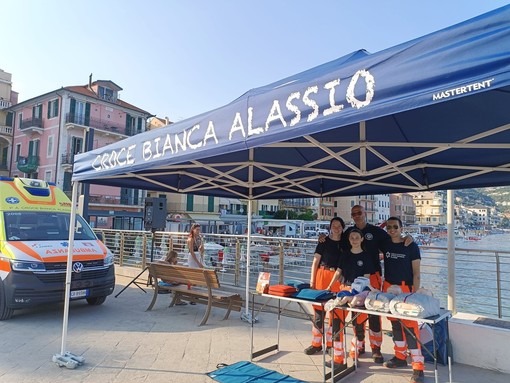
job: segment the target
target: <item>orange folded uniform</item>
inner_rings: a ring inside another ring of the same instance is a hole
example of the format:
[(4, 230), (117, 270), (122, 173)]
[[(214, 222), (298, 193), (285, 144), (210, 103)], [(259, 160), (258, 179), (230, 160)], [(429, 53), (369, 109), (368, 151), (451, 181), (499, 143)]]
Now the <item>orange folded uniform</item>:
[(294, 287), (286, 285), (280, 284), (277, 285), (271, 285), (270, 284), (268, 293), (271, 295), (281, 296), (288, 297), (293, 296), (298, 290)]

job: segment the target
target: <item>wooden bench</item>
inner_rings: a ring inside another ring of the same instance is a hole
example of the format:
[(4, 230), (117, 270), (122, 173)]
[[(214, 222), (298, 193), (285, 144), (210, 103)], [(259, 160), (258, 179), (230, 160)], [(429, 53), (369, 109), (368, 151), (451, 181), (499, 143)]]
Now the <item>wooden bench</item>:
[[(209, 269), (191, 268), (183, 266), (164, 264), (156, 262), (148, 264), (149, 276), (152, 280), (154, 288), (154, 295), (152, 300), (146, 311), (152, 310), (160, 291), (164, 290), (172, 292), (173, 298), (170, 303), (169, 307), (174, 306), (176, 302), (183, 300), (207, 305), (205, 313), (199, 326), (204, 325), (207, 321), (213, 306), (223, 308), (227, 310), (223, 320), (228, 318), (232, 310), (240, 312), (242, 307), (243, 301), (240, 295), (236, 293), (220, 290), (220, 283), (215, 270)], [(158, 284), (159, 280), (165, 282), (180, 283), (177, 285), (162, 286)]]

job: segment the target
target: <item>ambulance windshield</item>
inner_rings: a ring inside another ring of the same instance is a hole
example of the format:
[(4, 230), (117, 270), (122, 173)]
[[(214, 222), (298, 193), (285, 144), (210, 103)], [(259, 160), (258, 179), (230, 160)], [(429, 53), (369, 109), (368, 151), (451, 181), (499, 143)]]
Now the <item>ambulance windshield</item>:
[[(70, 214), (66, 213), (58, 213), (42, 211), (38, 212), (14, 211), (16, 212), (4, 212), (6, 235), (7, 241), (30, 241), (53, 240), (67, 240), (69, 236), (70, 220)], [(96, 236), (86, 222), (80, 216), (76, 216), (75, 240), (95, 240)]]

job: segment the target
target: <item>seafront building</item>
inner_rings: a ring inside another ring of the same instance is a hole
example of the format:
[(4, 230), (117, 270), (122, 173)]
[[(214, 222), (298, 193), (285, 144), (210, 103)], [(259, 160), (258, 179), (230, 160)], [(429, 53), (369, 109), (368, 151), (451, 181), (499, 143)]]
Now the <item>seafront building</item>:
[(397, 217), (407, 226), (415, 224), (416, 216), (416, 206), (412, 195), (408, 193), (396, 193), (390, 195), (390, 216)]
[[(122, 88), (111, 80), (102, 80), (92, 81), (91, 74), (88, 83), (84, 85), (62, 87), (10, 106), (6, 110), (9, 116), (5, 124), (13, 131), (10, 145), (11, 153), (7, 150), (8, 165), (10, 176), (38, 178), (54, 182), (67, 193), (71, 193), (71, 179), (74, 156), (79, 153), (101, 147), (145, 131), (147, 120), (152, 114), (121, 99), (120, 94)], [(145, 191), (133, 189), (93, 185), (81, 191), (85, 198), (83, 214), (93, 227), (132, 229), (141, 227), (142, 214)]]
[(422, 225), (432, 225), (434, 226), (446, 224), (446, 193), (439, 191), (423, 191), (425, 192), (408, 193), (413, 196), (413, 198), (416, 208), (416, 223)]
[(10, 169), (10, 161), (12, 150), (13, 131), (12, 126), (13, 117), (12, 112), (8, 112), (8, 108), (17, 103), (18, 93), (12, 90), (12, 75), (4, 70), (0, 69), (0, 176), (8, 176)]

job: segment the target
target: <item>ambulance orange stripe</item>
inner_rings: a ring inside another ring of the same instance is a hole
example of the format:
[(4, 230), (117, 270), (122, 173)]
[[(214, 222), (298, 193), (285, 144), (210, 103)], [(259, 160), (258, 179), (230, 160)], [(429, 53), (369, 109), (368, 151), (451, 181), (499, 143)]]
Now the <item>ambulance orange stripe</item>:
[(11, 186), (16, 190), (17, 190), (19, 196), (20, 196), (28, 203), (30, 203), (42, 205), (55, 205), (56, 201), (55, 195), (53, 187), (49, 187), (50, 191), (51, 200), (49, 201), (39, 201), (30, 199), (25, 196), (26, 191), (22, 190), (19, 189), (14, 183), (15, 182), (10, 182)]
[(1, 271), (10, 272), (11, 270), (9, 262), (0, 262), (0, 269)]
[[(31, 256), (41, 261), (44, 261), (35, 251), (28, 246), (20, 242), (10, 242), (14, 247), (30, 256)], [(79, 255), (73, 255), (73, 261), (85, 261), (90, 260), (90, 257), (96, 257), (101, 254), (95, 253), (79, 253)], [(67, 256), (49, 256), (45, 258), (45, 262), (67, 262)]]
[(14, 241), (10, 241), (12, 242), (9, 242), (12, 246), (32, 257), (38, 260), (43, 261), (43, 260), (38, 253), (33, 250), (33, 249), (22, 242)]

